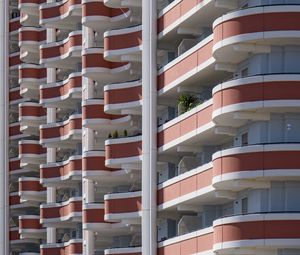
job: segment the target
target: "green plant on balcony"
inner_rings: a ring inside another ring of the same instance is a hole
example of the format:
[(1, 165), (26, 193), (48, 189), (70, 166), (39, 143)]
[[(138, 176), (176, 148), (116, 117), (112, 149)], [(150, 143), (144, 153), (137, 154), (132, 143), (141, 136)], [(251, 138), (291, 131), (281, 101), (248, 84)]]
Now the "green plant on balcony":
[(184, 94), (180, 95), (177, 102), (178, 106), (178, 113), (179, 115), (184, 113), (190, 110), (195, 107), (199, 104), (199, 101), (197, 97), (193, 95), (187, 94)]
[(116, 130), (115, 130), (112, 135), (112, 138), (115, 139), (119, 137), (118, 131)]
[(109, 132), (108, 139), (111, 139), (112, 138), (112, 134), (110, 133)]
[(124, 137), (128, 137), (128, 133), (126, 129), (125, 128), (123, 135)]

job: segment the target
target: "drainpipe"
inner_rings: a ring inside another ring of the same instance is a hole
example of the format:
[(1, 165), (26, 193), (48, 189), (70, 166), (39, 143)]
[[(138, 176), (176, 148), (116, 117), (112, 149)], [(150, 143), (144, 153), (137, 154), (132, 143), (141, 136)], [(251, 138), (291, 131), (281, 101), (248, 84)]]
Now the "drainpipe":
[(7, 35), (9, 34), (8, 28), (9, 20), (9, 14), (8, 1), (1, 0), (1, 9), (2, 23), (0, 28), (1, 48), (2, 52), (1, 56), (0, 69), (2, 85), (2, 91), (0, 95), (0, 117), (1, 121), (0, 134), (0, 139), (1, 171), (0, 176), (2, 190), (0, 198), (0, 202), (1, 206), (0, 210), (1, 220), (0, 224), (4, 229), (0, 233), (0, 254), (9, 254), (9, 177), (8, 173), (9, 169), (9, 155), (8, 157), (9, 149), (8, 129), (9, 125), (8, 109), (9, 101), (9, 82), (8, 78), (9, 62), (9, 52), (8, 48), (9, 40)]
[(157, 251), (157, 240), (156, 217), (157, 204), (156, 203), (157, 181), (156, 182), (157, 146), (156, 138), (157, 134), (157, 108), (156, 69), (156, 53), (157, 31), (156, 25), (157, 21), (157, 13), (156, 0), (142, 0), (142, 36), (143, 40), (142, 53), (142, 94), (143, 98), (142, 109), (142, 189), (142, 255), (156, 255)]

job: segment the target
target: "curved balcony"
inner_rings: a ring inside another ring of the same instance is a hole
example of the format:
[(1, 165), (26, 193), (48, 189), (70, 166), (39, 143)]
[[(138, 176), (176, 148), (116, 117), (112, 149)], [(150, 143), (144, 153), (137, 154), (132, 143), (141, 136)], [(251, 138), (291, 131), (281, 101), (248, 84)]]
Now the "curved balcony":
[(296, 42), (299, 46), (299, 41), (300, 37), (299, 33), (295, 33), (295, 31), (299, 30), (300, 14), (300, 5), (275, 5), (273, 6), (267, 6), (252, 8), (241, 10), (227, 14), (217, 19), (213, 25), (214, 43), (213, 50), (213, 54), (217, 61), (231, 63), (239, 63), (248, 57), (250, 53), (267, 53), (271, 51), (270, 47), (276, 45), (289, 45), (291, 40)]
[(19, 209), (23, 210), (27, 208), (34, 207), (39, 207), (40, 202), (34, 201), (28, 201), (30, 200), (24, 201), (22, 202), (18, 192), (13, 192), (9, 194), (9, 206), (11, 210), (15, 210)]
[(42, 201), (46, 200), (46, 188), (43, 187), (40, 183), (40, 182), (39, 178), (31, 177), (22, 177), (18, 179), (19, 185), (19, 192), (20, 200), (21, 202), (30, 201), (35, 201), (42, 202)]
[(112, 194), (108, 194), (104, 196), (105, 204), (105, 212), (104, 219), (110, 221), (121, 221), (125, 219), (138, 220), (140, 220), (139, 219), (141, 215), (141, 191), (135, 191), (137, 192), (118, 193)]
[(207, 81), (207, 83), (216, 84), (213, 82), (217, 82), (223, 77), (221, 72), (216, 74), (215, 67), (215, 60), (212, 55), (213, 40), (213, 36), (209, 36), (201, 41), (193, 47), (176, 58), (163, 67), (158, 71), (157, 84), (158, 93), (161, 95), (163, 94), (178, 95), (177, 89), (179, 85), (182, 87), (186, 87), (194, 83), (199, 79)]
[(229, 217), (214, 221), (213, 227), (214, 229), (214, 243), (213, 248), (214, 252), (229, 253), (238, 248), (242, 252), (245, 250), (254, 249), (258, 251), (262, 251), (266, 249), (278, 249), (283, 248), (287, 249), (290, 248), (299, 249), (300, 245), (299, 243), (300, 235), (298, 229), (300, 222), (300, 217), (299, 213), (269, 213), (263, 214), (252, 214)]
[(67, 79), (60, 82), (52, 83), (45, 84), (40, 86), (40, 103), (48, 107), (74, 108), (75, 104), (77, 104), (79, 99), (81, 101), (82, 87), (82, 78), (80, 72), (76, 72), (69, 75)]
[(19, 67), (19, 74), (20, 94), (24, 97), (38, 100), (39, 98), (39, 85), (46, 82), (46, 68), (44, 68), (38, 65), (30, 64), (21, 64)]
[[(216, 153), (213, 156), (213, 184), (217, 189), (232, 190), (239, 190), (249, 188), (254, 188), (258, 185), (263, 185), (271, 186), (268, 182), (274, 179), (278, 180), (283, 179), (285, 180), (299, 178), (300, 174), (299, 170), (300, 166), (298, 163), (299, 153), (299, 144), (286, 144), (270, 144), (252, 145), (224, 150)], [(267, 182), (262, 184), (261, 181)]]
[(11, 175), (15, 175), (22, 174), (23, 170), (20, 165), (20, 161), (19, 157), (14, 157), (16, 158), (10, 158), (9, 161), (9, 174)]
[(209, 201), (213, 201), (215, 198), (214, 189), (212, 185), (213, 171), (213, 167), (212, 162), (204, 165), (177, 176), (164, 182), (158, 186), (157, 199), (158, 209), (162, 210), (170, 208), (175, 208), (179, 205), (189, 204), (193, 204), (205, 203)]
[(39, 133), (39, 127), (41, 124), (46, 122), (46, 109), (42, 107), (39, 103), (26, 102), (24, 103), (20, 103), (19, 106), (19, 113), (20, 129), (23, 133), (28, 134), (33, 134), (38, 135)]
[(76, 224), (76, 222), (81, 222), (82, 212), (82, 198), (80, 197), (74, 197), (72, 198), (71, 198), (67, 201), (59, 203), (55, 203), (43, 204), (40, 207), (41, 220), (40, 221), (43, 226), (48, 227), (62, 227), (65, 225), (69, 227), (71, 223)]
[(30, 16), (35, 16), (36, 19), (39, 15), (39, 9), (40, 5), (46, 2), (45, 0), (19, 0), (18, 7), (23, 14), (26, 14)]
[(110, 227), (111, 223), (107, 222), (104, 220), (105, 208), (103, 203), (96, 203), (94, 204), (84, 204), (83, 207), (83, 220), (82, 218), (83, 224), (83, 229), (94, 230), (100, 229), (104, 228), (105, 229)]
[(20, 54), (20, 58), (23, 62), (34, 63), (38, 63), (39, 59), (39, 46), (44, 43), (45, 43), (46, 39), (46, 31), (44, 28), (32, 27), (21, 27), (19, 30), (19, 40)]
[(114, 62), (121, 62), (128, 61), (139, 62), (141, 61), (142, 39), (142, 25), (127, 28), (112, 30), (108, 31), (104, 33), (104, 59)]
[(40, 6), (40, 25), (49, 28), (58, 28), (63, 29), (74, 30), (78, 24), (81, 20), (81, 0), (64, 0), (62, 1), (49, 3), (45, 3)]
[(124, 26), (124, 23), (129, 23), (128, 17), (130, 16), (131, 12), (126, 9), (120, 9), (110, 8), (104, 5), (103, 1), (95, 0), (83, 0), (82, 3), (82, 24), (101, 34), (109, 28)]
[(19, 227), (14, 227), (9, 229), (9, 241), (10, 245), (13, 245), (13, 247), (11, 247), (12, 251), (15, 247), (17, 250), (24, 248), (29, 244), (34, 244), (38, 245), (40, 241), (40, 240), (33, 238), (21, 238), (21, 234), (19, 232)]
[(13, 36), (18, 35), (18, 31), (21, 26), (20, 21), (20, 17), (15, 17), (17, 18), (10, 19), (9, 22), (9, 30), (10, 36)]
[(78, 140), (81, 140), (82, 129), (82, 125), (81, 114), (75, 114), (70, 116), (67, 120), (62, 122), (45, 124), (40, 126), (40, 143), (45, 147), (57, 147), (64, 146), (66, 147), (71, 146), (78, 142)]
[(223, 83), (215, 87), (213, 91), (213, 118), (214, 122), (220, 125), (231, 126), (240, 126), (247, 122), (248, 119), (267, 118), (266, 114), (273, 112), (277, 112), (279, 108), (287, 112), (292, 111), (298, 111), (300, 103), (298, 92), (300, 89), (300, 85), (299, 81), (300, 75), (296, 74), (278, 74), (274, 75), (261, 75), (238, 79)]
[(19, 140), (28, 136), (24, 134), (20, 131), (20, 122), (15, 122), (17, 123), (13, 123), (9, 125), (9, 139), (12, 140)]
[(20, 141), (19, 142), (19, 151), (20, 165), (21, 167), (25, 167), (29, 165), (39, 165), (45, 162), (46, 160), (46, 154), (47, 150), (40, 145), (39, 141), (33, 140), (22, 140)]
[(142, 1), (140, 0), (134, 0), (130, 1), (122, 0), (103, 0), (104, 4), (109, 7), (112, 8), (122, 8), (127, 7), (131, 9), (134, 8), (141, 8), (142, 6)]
[(20, 238), (23, 239), (29, 238), (38, 239), (45, 239), (46, 237), (46, 229), (42, 227), (42, 226), (40, 223), (40, 216), (38, 215), (21, 215), (23, 216), (19, 216), (19, 230)]
[(104, 253), (106, 255), (119, 255), (123, 254), (130, 255), (142, 255), (142, 248), (140, 247), (131, 247), (129, 248), (120, 248), (106, 249)]
[(127, 80), (133, 77), (130, 72), (131, 65), (128, 63), (116, 63), (110, 62), (105, 60), (103, 54), (104, 51), (103, 48), (90, 48), (82, 50), (82, 75), (93, 80), (98, 82), (99, 85), (104, 85), (112, 82), (116, 82), (120, 80)]
[(213, 227), (202, 229), (197, 231), (176, 237), (169, 239), (158, 244), (158, 254), (165, 255), (170, 255), (177, 254), (175, 255), (196, 254), (208, 254), (212, 253), (212, 250), (214, 242), (214, 238)]
[(70, 241), (63, 243), (43, 244), (40, 247), (41, 255), (60, 255), (62, 254), (67, 255), (82, 254), (83, 250), (82, 244), (82, 240), (80, 239), (71, 239)]
[(107, 131), (111, 131), (112, 128), (119, 128), (123, 129), (130, 126), (131, 117), (129, 115), (125, 116), (119, 115), (114, 115), (106, 114), (104, 111), (104, 100), (100, 99), (90, 99), (85, 101), (84, 101), (82, 105), (82, 125), (85, 127), (90, 128), (96, 130)]
[(121, 168), (122, 165), (127, 164), (135, 165), (139, 165), (141, 164), (142, 156), (142, 136), (140, 135), (138, 136), (128, 137), (122, 138), (118, 138), (107, 140), (105, 142), (105, 153), (106, 157), (105, 164), (108, 167), (117, 168)]
[(21, 66), (22, 62), (20, 58), (20, 52), (15, 52), (10, 54), (9, 55), (9, 69), (13, 71), (13, 70), (17, 70), (20, 64)]
[(27, 176), (31, 176), (33, 175), (38, 176), (40, 171), (39, 166), (32, 167), (30, 164), (30, 166), (26, 165), (24, 166), (23, 164), (21, 167), (21, 162), (19, 157), (14, 157), (16, 158), (10, 158), (9, 161), (9, 175), (13, 175), (14, 178), (18, 178), (18, 176), (23, 176), (21, 177)]
[(64, 68), (75, 69), (77, 64), (81, 60), (82, 38), (82, 31), (74, 31), (69, 34), (67, 38), (61, 41), (44, 44), (40, 46), (40, 64), (44, 64), (47, 67), (60, 68)]
[(104, 112), (111, 114), (120, 114), (124, 113), (141, 114), (142, 96), (142, 85), (141, 80), (132, 81), (128, 82), (111, 84), (104, 87)]
[(82, 177), (88, 179), (96, 181), (104, 182), (107, 184), (115, 185), (124, 184), (129, 184), (140, 178), (140, 175), (134, 173), (128, 170), (121, 169), (109, 168), (105, 166), (105, 151), (88, 151), (83, 153), (82, 164), (83, 171), (82, 173)]
[(72, 156), (67, 160), (61, 162), (42, 164), (40, 167), (40, 181), (43, 185), (48, 187), (55, 186), (66, 186), (71, 185), (72, 187), (72, 183), (77, 182), (81, 180), (82, 170), (82, 157), (78, 155), (79, 156)]
[(9, 102), (10, 106), (18, 106), (18, 104), (27, 100), (27, 99), (22, 97), (20, 94), (20, 87), (14, 87), (9, 90)]
[[(158, 15), (158, 39), (163, 40), (170, 41), (178, 36), (178, 31), (188, 34), (197, 34), (201, 33), (201, 25), (198, 24), (206, 24), (202, 26), (210, 27), (214, 20), (219, 17), (223, 14), (227, 12), (229, 8), (221, 7), (218, 6), (219, 2), (216, 5), (215, 1), (209, 0), (204, 2), (200, 1), (180, 0), (182, 1), (174, 1), (169, 3), (166, 7), (162, 9)], [(230, 2), (222, 3), (221, 4), (226, 5), (226, 4), (230, 5)], [(200, 28), (200, 30), (194, 29), (193, 28)], [(237, 4), (231, 3), (233, 6)]]
[[(215, 124), (212, 121), (212, 113), (213, 107), (212, 100), (209, 100), (187, 112), (168, 122), (159, 127), (158, 132), (158, 146), (160, 153), (169, 150), (176, 150), (177, 145), (189, 145), (197, 143), (201, 144), (204, 140), (213, 139), (217, 139), (213, 129)], [(197, 137), (197, 139), (194, 138)]]

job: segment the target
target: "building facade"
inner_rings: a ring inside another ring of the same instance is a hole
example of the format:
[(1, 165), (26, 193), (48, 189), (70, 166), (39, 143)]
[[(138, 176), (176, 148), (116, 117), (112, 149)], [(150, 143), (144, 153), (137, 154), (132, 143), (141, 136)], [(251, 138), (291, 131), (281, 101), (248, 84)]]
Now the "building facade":
[(0, 214), (3, 231), (0, 235), (1, 254), (20, 255), (268, 255), (300, 255), (300, 0), (18, 0), (2, 0), (1, 5), (2, 22), (0, 26), (2, 91), (0, 96), (1, 138), (1, 175)]

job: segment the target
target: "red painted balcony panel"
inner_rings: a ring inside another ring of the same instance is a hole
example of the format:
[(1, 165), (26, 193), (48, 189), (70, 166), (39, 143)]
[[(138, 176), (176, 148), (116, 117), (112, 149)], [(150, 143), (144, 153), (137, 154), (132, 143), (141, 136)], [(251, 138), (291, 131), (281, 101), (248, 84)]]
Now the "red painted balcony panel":
[(232, 181), (236, 180), (260, 178), (269, 178), (267, 179), (276, 178), (289, 178), (293, 177), (297, 178), (300, 174), (300, 165), (298, 161), (300, 154), (298, 147), (298, 144), (281, 144), (250, 145), (242, 147), (238, 147), (217, 152), (213, 156), (213, 182), (216, 187), (220, 187), (224, 189), (230, 189), (232, 186)]
[(40, 249), (41, 255), (67, 255), (82, 254), (83, 250), (82, 244), (82, 240), (72, 239), (70, 241), (65, 243), (49, 244), (45, 244), (41, 245), (41, 251)]
[(18, 31), (21, 26), (20, 21), (20, 17), (16, 17), (18, 18), (10, 19), (9, 24), (9, 32), (12, 33), (18, 33)]
[(13, 140), (15, 139), (19, 139), (23, 137), (24, 137), (24, 136), (20, 130), (20, 123), (18, 122), (14, 123), (9, 125), (9, 138)]
[(75, 68), (77, 63), (80, 59), (81, 55), (82, 35), (82, 30), (78, 31), (74, 31), (69, 34), (68, 37), (61, 41), (44, 44), (41, 45), (40, 50), (40, 64), (44, 64), (48, 67), (67, 68)]
[(20, 195), (19, 197), (18, 192), (12, 192), (14, 193), (10, 193), (9, 196), (9, 205), (12, 206), (16, 206), (20, 205), (21, 201), (20, 203)]
[(17, 69), (20, 64), (22, 63), (20, 59), (20, 52), (16, 52), (9, 55), (9, 66), (11, 70)]
[(119, 125), (117, 126), (123, 125), (123, 129), (126, 128), (125, 124), (129, 122), (131, 120), (130, 116), (126, 115), (113, 115), (105, 113), (104, 108), (104, 100), (100, 99), (90, 99), (85, 101), (84, 101), (82, 107), (83, 126), (88, 127), (94, 129), (109, 130), (115, 125)]
[(17, 227), (13, 228), (10, 228), (9, 233), (9, 241), (12, 242), (10, 241), (15, 241), (20, 240), (19, 228)]
[(33, 121), (38, 120), (42, 118), (42, 119), (46, 117), (46, 109), (42, 107), (39, 103), (33, 103), (27, 102), (29, 103), (25, 103), (19, 104), (19, 117), (20, 121)]
[(66, 100), (74, 98), (74, 99), (82, 97), (81, 96), (82, 80), (81, 73), (73, 73), (69, 75), (67, 79), (61, 82), (53, 83), (42, 85), (40, 88), (40, 102), (43, 104), (56, 104), (62, 101), (63, 101), (64, 104)]
[(56, 123), (45, 124), (45, 125), (40, 126), (40, 139), (42, 143), (53, 142), (57, 142), (68, 139), (72, 136), (81, 133), (82, 125), (81, 114), (74, 114), (76, 115), (71, 115), (69, 119), (65, 121)]
[(133, 109), (141, 107), (142, 95), (142, 88), (141, 81), (141, 80), (124, 83), (119, 83), (107, 85), (104, 88), (104, 111), (108, 113), (114, 113), (112, 114), (118, 113), (125, 109)]
[(107, 223), (104, 219), (105, 210), (104, 209), (104, 204), (86, 204), (88, 205), (84, 205), (83, 212), (83, 224), (92, 224), (103, 223)]
[(82, 162), (83, 174), (84, 176), (85, 174), (89, 175), (94, 173), (96, 176), (97, 172), (107, 172), (116, 171), (116, 169), (106, 167), (105, 164), (105, 152), (103, 151), (87, 151), (83, 156)]
[(42, 164), (40, 167), (40, 174), (41, 182), (45, 185), (49, 184), (53, 182), (57, 183), (65, 181), (70, 179), (74, 179), (76, 180), (81, 178), (82, 168), (82, 160), (81, 156), (71, 156), (69, 159), (62, 162), (52, 163)]
[(21, 177), (23, 178), (19, 178), (19, 192), (23, 193), (24, 192), (41, 192), (46, 191), (46, 188), (41, 185), (39, 181), (39, 178), (29, 177)]
[(16, 174), (20, 172), (21, 170), (22, 172), (22, 169), (20, 165), (20, 160), (18, 156), (17, 158), (13, 158), (9, 159), (9, 174)]
[(62, 1), (58, 2), (54, 5), (55, 4), (44, 4), (40, 10), (40, 19), (44, 22), (49, 19), (60, 18), (62, 19), (65, 16), (69, 15), (69, 12), (75, 9), (77, 4), (78, 6), (82, 3), (81, 2), (80, 0), (68, 0), (66, 1)]
[[(189, 175), (185, 175), (185, 177), (180, 176), (176, 177), (171, 181), (171, 180), (165, 183), (158, 186), (157, 197), (157, 203), (162, 206), (166, 203), (180, 203), (180, 199), (184, 196), (190, 194), (197, 194), (197, 191), (200, 195), (202, 190), (208, 189), (212, 185), (213, 171), (211, 163), (205, 166), (201, 167), (197, 170), (192, 170)], [(207, 193), (211, 191), (208, 190)]]
[[(249, 50), (243, 52), (234, 50), (232, 46), (238, 44), (236, 47), (243, 47), (243, 44), (247, 43), (250, 47), (260, 47), (254, 45), (264, 45), (265, 47), (269, 45), (280, 45), (287, 44), (292, 40), (299, 40), (299, 35), (293, 32), (300, 29), (300, 17), (299, 13), (300, 11), (299, 6), (287, 5), (279, 6), (273, 5), (275, 6), (267, 6), (241, 10), (227, 14), (219, 18), (214, 22), (213, 27), (214, 40), (213, 55), (219, 62), (226, 61), (230, 63), (239, 63), (248, 57)], [(251, 53), (254, 49), (250, 50)]]
[(137, 191), (135, 192), (121, 193), (109, 194), (104, 196), (105, 204), (105, 220), (121, 220), (125, 218), (136, 218), (140, 217), (141, 211), (141, 191)]
[(177, 141), (175, 140), (178, 139), (185, 135), (189, 134), (190, 132), (194, 132), (202, 128), (211, 123), (212, 119), (212, 112), (213, 106), (211, 101), (208, 101), (203, 104), (169, 122), (165, 124), (159, 129), (158, 138), (158, 148)]
[(213, 229), (211, 228), (206, 228), (192, 233), (176, 237), (162, 242), (158, 244), (158, 255), (171, 255), (176, 254), (180, 255), (195, 254), (209, 252), (213, 249), (214, 240)]
[(142, 47), (142, 29), (141, 25), (127, 28), (112, 30), (108, 31), (104, 33), (104, 58), (111, 61), (122, 61), (123, 56), (136, 56), (131, 60), (137, 60), (138, 54), (140, 55)]
[(210, 36), (209, 38), (202, 41), (198, 44), (198, 47), (193, 47), (194, 51), (191, 52), (189, 51), (171, 62), (161, 69), (158, 74), (157, 81), (157, 89), (159, 90), (174, 86), (175, 82), (177, 84), (183, 76), (188, 76), (189, 72), (196, 73), (196, 69), (201, 65), (203, 65), (212, 59), (212, 54), (213, 42)]
[(159, 18), (157, 23), (158, 27), (158, 31), (159, 33), (163, 31), (163, 30), (177, 21), (188, 12), (198, 5), (200, 3), (204, 1), (202, 0), (180, 0), (182, 1), (177, 1), (178, 3), (160, 17)]
[(38, 82), (44, 81), (46, 78), (46, 68), (40, 68), (40, 66), (39, 65), (27, 64), (22, 64), (19, 69), (19, 79), (20, 83), (25, 82), (26, 84), (26, 81), (31, 82), (29, 81), (34, 82), (35, 80)]
[(94, 80), (98, 82), (99, 85), (105, 85), (108, 83), (118, 81), (124, 79), (130, 79), (132, 76), (129, 71), (131, 66), (128, 62), (111, 62), (104, 59), (104, 52), (103, 48), (89, 48), (82, 51), (82, 72), (83, 76), (87, 77)]
[(21, 166), (24, 166), (24, 164), (31, 164), (38, 165), (46, 161), (46, 153), (47, 152), (46, 148), (43, 148), (39, 143), (39, 141), (33, 140), (22, 140), (20, 141), (19, 142), (19, 157), (21, 161)]
[(80, 197), (73, 197), (75, 198), (71, 198), (67, 201), (59, 203), (47, 204), (42, 204), (40, 208), (41, 222), (43, 224), (59, 224), (59, 222), (65, 221), (72, 220), (76, 218), (81, 217), (82, 211), (82, 198)]
[(42, 228), (44, 227), (40, 224), (40, 216), (38, 215), (22, 215), (20, 216), (19, 217), (19, 232), (21, 236), (21, 239), (26, 238), (30, 238), (41, 239), (46, 233), (46, 228)]
[(46, 39), (46, 31), (47, 30), (34, 27), (22, 27), (19, 31), (19, 44), (22, 45), (28, 43), (32, 43), (39, 44), (45, 41)]
[(102, 33), (110, 28), (117, 27), (123, 24), (125, 27), (128, 22), (128, 18), (131, 13), (128, 9), (124, 8), (117, 9), (108, 7), (104, 5), (103, 1), (94, 1), (87, 0), (82, 2), (82, 24), (89, 27), (94, 30)]
[(117, 165), (121, 164), (130, 163), (136, 163), (140, 161), (142, 156), (142, 145), (141, 136), (135, 136), (131, 137), (119, 138), (107, 140), (106, 139), (105, 144), (106, 165), (110, 167), (120, 167)]
[(300, 234), (298, 230), (300, 225), (299, 214), (279, 213), (271, 213), (267, 214), (252, 214), (229, 217), (214, 221), (214, 251), (219, 252), (237, 248), (241, 249), (246, 248), (257, 248), (255, 249), (263, 248), (282, 247), (287, 248), (294, 247), (300, 247), (299, 242)]
[(238, 79), (223, 83), (215, 87), (213, 91), (213, 118), (216, 123), (221, 124), (231, 123), (231, 125), (235, 125), (232, 114), (237, 111), (253, 111), (256, 109), (267, 111), (271, 111), (272, 108), (280, 107), (284, 107), (287, 109), (296, 109), (300, 104), (300, 99), (299, 94), (300, 90), (299, 75), (285, 74), (277, 74), (275, 75), (264, 75)]

